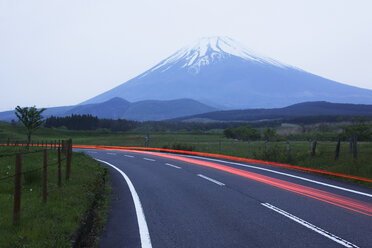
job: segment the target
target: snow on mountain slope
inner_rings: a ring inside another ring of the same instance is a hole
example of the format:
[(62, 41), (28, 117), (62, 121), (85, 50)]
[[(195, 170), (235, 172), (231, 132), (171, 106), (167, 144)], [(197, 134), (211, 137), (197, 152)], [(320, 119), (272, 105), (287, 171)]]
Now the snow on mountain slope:
[(143, 77), (149, 73), (158, 70), (163, 72), (177, 65), (179, 66), (179, 61), (183, 62), (182, 68), (186, 68), (190, 72), (198, 74), (202, 67), (210, 64), (215, 63), (227, 58), (232, 55), (250, 61), (261, 63), (271, 64), (275, 66), (283, 67), (284, 68), (289, 66), (283, 64), (278, 61), (257, 54), (243, 47), (242, 45), (228, 37), (223, 37), (216, 36), (212, 37), (204, 37), (192, 44), (181, 49), (158, 64), (141, 76)]
[(194, 43), (181, 49), (140, 75), (110, 90), (88, 100), (83, 104), (103, 102), (115, 97), (120, 97), (133, 102), (147, 100), (171, 100), (185, 98), (195, 100), (216, 108), (223, 109), (266, 108), (281, 107), (307, 101), (326, 101), (340, 103), (351, 103), (372, 104), (372, 91), (343, 84), (314, 75), (292, 66), (284, 64), (276, 60), (259, 55), (245, 48), (237, 42), (227, 37), (208, 37), (200, 39)]

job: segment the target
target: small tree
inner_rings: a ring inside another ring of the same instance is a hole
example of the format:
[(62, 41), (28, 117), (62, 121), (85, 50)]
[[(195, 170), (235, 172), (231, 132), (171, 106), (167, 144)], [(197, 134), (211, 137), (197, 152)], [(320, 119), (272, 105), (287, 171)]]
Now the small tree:
[(256, 129), (252, 128), (249, 126), (242, 126), (244, 127), (239, 127), (235, 129), (235, 135), (238, 139), (246, 141), (251, 140), (256, 140), (260, 139), (260, 134)]
[(41, 114), (47, 109), (43, 108), (39, 110), (34, 106), (29, 108), (30, 107), (26, 107), (22, 108), (18, 106), (14, 109), (16, 110), (15, 114), (18, 118), (23, 124), (26, 127), (27, 131), (27, 150), (29, 147), (29, 145), (31, 141), (31, 136), (34, 131), (40, 127), (40, 126), (43, 122)]
[(272, 128), (266, 128), (266, 130), (264, 132), (264, 139), (268, 141), (272, 141), (276, 139), (277, 137), (276, 131)]

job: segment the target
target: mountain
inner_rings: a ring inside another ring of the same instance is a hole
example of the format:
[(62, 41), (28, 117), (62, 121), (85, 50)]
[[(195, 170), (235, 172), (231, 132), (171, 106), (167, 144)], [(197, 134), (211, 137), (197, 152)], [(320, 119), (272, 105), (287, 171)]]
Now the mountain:
[(116, 87), (86, 101), (82, 104), (103, 102), (115, 97), (120, 97), (130, 101), (155, 100), (168, 100), (185, 98), (192, 99), (208, 105), (222, 109), (268, 108), (281, 107), (302, 102), (315, 101), (324, 101), (344, 103), (355, 103), (372, 104), (372, 91), (335, 82), (282, 63), (276, 60), (258, 55), (246, 49), (237, 42), (227, 37), (209, 37), (203, 38), (173, 54), (142, 74)]
[[(156, 121), (175, 118), (183, 116), (204, 113), (218, 110), (217, 109), (206, 105), (191, 99), (180, 99), (167, 101), (151, 100), (131, 103), (119, 97), (116, 97), (102, 103), (89, 104), (72, 106), (48, 108), (42, 115), (46, 118), (52, 116), (68, 116), (74, 114), (90, 114), (99, 118), (116, 119), (123, 119), (141, 121), (153, 120)], [(9, 121), (17, 119), (13, 111), (7, 111), (3, 112), (0, 112), (0, 120)]]
[(333, 103), (322, 101), (316, 102), (308, 102), (296, 104), (282, 108), (266, 109), (231, 110), (225, 111), (217, 111), (208, 113), (176, 118), (171, 121), (247, 121), (268, 120), (272, 119), (289, 118), (293, 117), (316, 116), (357, 116), (372, 117), (372, 105), (354, 104), (347, 104)]
[(118, 119), (123, 118), (123, 117), (128, 109), (130, 107), (131, 103), (121, 98), (117, 97), (115, 97), (105, 102), (97, 104), (78, 105), (70, 110), (64, 113), (64, 115), (79, 114), (79, 115), (88, 114), (101, 118), (114, 119)]
[[(46, 118), (53, 115), (56, 116), (65, 116), (65, 113), (69, 111), (75, 107), (76, 106), (63, 106), (59, 107), (56, 107), (48, 108), (43, 112), (42, 116), (46, 117)], [(6, 111), (0, 112), (0, 120), (5, 121), (17, 120), (14, 109), (9, 111)]]
[(188, 115), (193, 115), (190, 113), (204, 113), (214, 111), (217, 109), (190, 99), (179, 99), (177, 100), (162, 101), (158, 100), (149, 100), (132, 103), (123, 116), (124, 119), (133, 120), (143, 121), (150, 120), (164, 120), (178, 117)]

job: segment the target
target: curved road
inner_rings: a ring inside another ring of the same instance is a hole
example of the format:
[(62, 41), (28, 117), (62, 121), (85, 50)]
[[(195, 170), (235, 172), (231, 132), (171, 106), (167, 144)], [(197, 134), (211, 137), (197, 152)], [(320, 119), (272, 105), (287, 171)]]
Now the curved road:
[(113, 190), (112, 203), (105, 231), (101, 238), (100, 247), (235, 247), (372, 247), (372, 189), (336, 181), (312, 174), (269, 166), (244, 164), (207, 158), (146, 152), (74, 149), (86, 153), (110, 167)]

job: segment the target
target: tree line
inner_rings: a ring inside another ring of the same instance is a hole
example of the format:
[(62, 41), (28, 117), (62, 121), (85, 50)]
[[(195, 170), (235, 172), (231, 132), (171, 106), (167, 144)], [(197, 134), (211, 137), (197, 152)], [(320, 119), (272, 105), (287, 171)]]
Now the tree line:
[(58, 117), (52, 116), (46, 119), (45, 122), (44, 127), (51, 128), (65, 128), (71, 130), (91, 130), (106, 129), (110, 131), (127, 131), (135, 129), (138, 131), (154, 132), (171, 131), (206, 131), (214, 129), (218, 129), (233, 128), (245, 125), (247, 123), (237, 122), (216, 122), (210, 123), (188, 122), (155, 121), (149, 121), (141, 122), (122, 119), (112, 120), (114, 119), (99, 119), (98, 117), (90, 115), (70, 115), (72, 116)]
[(264, 130), (260, 130), (252, 127), (248, 125), (235, 128), (228, 128), (223, 131), (225, 137), (240, 140), (247, 141), (262, 140), (273, 141), (296, 140), (333, 140), (335, 141), (339, 139), (343, 141), (348, 141), (352, 137), (356, 137), (358, 141), (372, 141), (372, 125), (365, 121), (360, 119), (355, 119), (357, 120), (353, 120), (352, 124), (341, 127), (341, 132), (329, 132), (315, 131), (307, 133), (295, 134), (285, 136), (277, 134), (276, 129), (267, 126)]
[(132, 129), (138, 126), (138, 122), (120, 119), (119, 120), (103, 119), (99, 119), (98, 117), (90, 115), (74, 115), (74, 114), (70, 116), (58, 117), (52, 116), (46, 119), (45, 122), (44, 127), (51, 128), (65, 128), (71, 130), (87, 130), (108, 129), (114, 131), (127, 131)]

